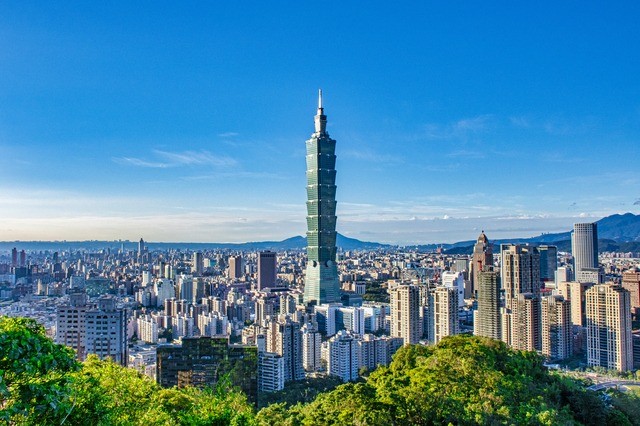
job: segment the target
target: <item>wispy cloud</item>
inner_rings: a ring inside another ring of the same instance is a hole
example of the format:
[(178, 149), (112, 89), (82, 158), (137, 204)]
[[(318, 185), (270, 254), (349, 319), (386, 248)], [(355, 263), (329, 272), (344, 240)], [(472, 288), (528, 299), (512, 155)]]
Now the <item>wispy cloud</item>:
[(397, 156), (386, 154), (377, 153), (371, 150), (366, 149), (364, 150), (361, 149), (357, 150), (353, 150), (347, 151), (341, 154), (341, 157), (354, 159), (367, 162), (378, 163), (393, 163), (395, 164), (403, 162), (402, 158)]
[(451, 139), (466, 138), (472, 134), (476, 134), (485, 131), (489, 126), (493, 118), (492, 114), (483, 114), (475, 117), (467, 118), (443, 125), (436, 123), (430, 123), (425, 126), (426, 134), (427, 138), (432, 139)]
[(218, 134), (218, 137), (225, 138), (234, 137), (239, 135), (239, 133), (235, 132), (224, 132)]
[(216, 155), (206, 150), (194, 151), (172, 152), (154, 149), (152, 152), (155, 158), (150, 160), (148, 159), (132, 157), (113, 157), (112, 160), (118, 164), (150, 168), (165, 168), (178, 167), (188, 165), (206, 165), (220, 167), (231, 167), (237, 165), (237, 161), (231, 157), (223, 155)]

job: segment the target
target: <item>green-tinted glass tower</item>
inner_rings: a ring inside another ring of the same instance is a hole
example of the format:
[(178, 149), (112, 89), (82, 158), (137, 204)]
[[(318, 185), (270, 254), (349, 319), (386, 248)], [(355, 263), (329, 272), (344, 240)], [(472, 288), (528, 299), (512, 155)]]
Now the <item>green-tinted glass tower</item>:
[(340, 288), (337, 271), (336, 261), (336, 199), (335, 140), (330, 138), (326, 130), (326, 123), (327, 119), (322, 106), (322, 91), (319, 95), (317, 116), (313, 117), (315, 121), (315, 130), (310, 139), (306, 141), (307, 187), (307, 241), (308, 245), (307, 249), (308, 259), (304, 295), (304, 303), (309, 304), (314, 303), (318, 304), (340, 302)]

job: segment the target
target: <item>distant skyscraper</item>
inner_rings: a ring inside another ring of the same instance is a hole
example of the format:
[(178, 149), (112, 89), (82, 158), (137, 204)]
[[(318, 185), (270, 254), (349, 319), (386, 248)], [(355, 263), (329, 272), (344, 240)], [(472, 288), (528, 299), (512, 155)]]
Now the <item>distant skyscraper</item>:
[(491, 266), (486, 266), (477, 276), (477, 308), (474, 319), (474, 334), (480, 336), (489, 337), (497, 340), (501, 339), (500, 296), (500, 281), (499, 272)]
[(610, 284), (595, 285), (586, 291), (587, 362), (591, 366), (596, 366), (623, 371), (631, 370), (633, 366), (632, 327), (631, 323), (630, 300), (629, 292), (620, 286)]
[(502, 244), (501, 249), (501, 286), (504, 293), (504, 307), (501, 312), (501, 326), (502, 340), (513, 348), (523, 350), (535, 350), (540, 348), (540, 289), (541, 285), (540, 276), (540, 258), (537, 248), (533, 247), (508, 244)]
[(192, 271), (194, 275), (199, 276), (203, 275), (204, 265), (204, 260), (202, 252), (197, 251), (193, 253), (192, 265), (193, 269)]
[(573, 351), (572, 347), (573, 339), (571, 317), (571, 309), (570, 302), (566, 300), (560, 295), (552, 295), (543, 298), (541, 304), (541, 346), (542, 354), (551, 360), (560, 360), (568, 358), (572, 355)]
[(622, 280), (622, 285), (626, 290), (630, 292), (631, 308), (633, 315), (638, 316), (638, 310), (640, 310), (640, 272), (637, 270), (631, 270), (623, 273)]
[(391, 336), (404, 338), (404, 345), (418, 343), (422, 333), (422, 326), (420, 316), (420, 291), (419, 287), (412, 285), (398, 285), (397, 287), (389, 291), (390, 295), (391, 319)]
[(335, 150), (336, 141), (330, 138), (326, 130), (327, 119), (322, 106), (322, 94), (320, 90), (317, 115), (315, 117), (315, 132), (306, 143), (307, 183), (307, 223), (308, 227), (307, 236), (307, 253), (308, 257), (304, 293), (304, 302), (318, 304), (340, 302), (340, 284), (338, 278), (336, 260), (336, 187), (335, 182), (336, 174), (335, 163), (336, 159)]
[(259, 252), (258, 259), (258, 290), (275, 287), (276, 281), (276, 274), (277, 270), (276, 265), (276, 253), (269, 251)]
[(17, 248), (14, 247), (11, 252), (11, 266), (13, 267), (17, 267), (18, 265), (18, 252)]
[(437, 344), (445, 337), (458, 334), (459, 330), (458, 301), (458, 292), (456, 288), (452, 287), (437, 287), (430, 295), (430, 314), (434, 316), (432, 321), (434, 330), (433, 337), (433, 343)]
[(574, 270), (576, 281), (583, 282), (593, 282), (592, 274), (585, 278), (585, 272), (588, 273), (599, 267), (598, 260), (598, 246), (597, 223), (575, 223), (572, 235), (572, 253), (574, 260)]
[(493, 259), (492, 246), (484, 232), (482, 231), (474, 247), (470, 269), (471, 269), (470, 280), (470, 285), (465, 292), (465, 298), (469, 298), (473, 297), (477, 289), (478, 275), (483, 269), (486, 266), (493, 266)]
[(543, 281), (554, 281), (555, 277), (555, 273), (557, 269), (557, 247), (548, 245), (540, 245), (538, 249), (540, 256), (540, 279)]
[(230, 256), (228, 260), (229, 265), (228, 266), (228, 274), (229, 278), (234, 279), (238, 279), (243, 276), (242, 269), (242, 257), (238, 255), (236, 256)]
[(146, 250), (145, 245), (143, 238), (142, 237), (139, 242), (138, 249), (138, 256), (140, 260), (142, 259), (144, 255)]

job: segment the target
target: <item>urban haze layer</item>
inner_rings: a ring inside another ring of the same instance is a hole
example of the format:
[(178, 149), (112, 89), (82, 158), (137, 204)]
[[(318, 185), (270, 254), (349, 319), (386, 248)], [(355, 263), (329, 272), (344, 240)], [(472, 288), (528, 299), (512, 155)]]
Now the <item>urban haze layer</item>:
[(539, 353), (551, 368), (569, 369), (597, 380), (596, 370), (606, 377), (603, 387), (629, 384), (632, 379), (611, 379), (611, 375), (634, 371), (640, 367), (640, 330), (632, 331), (640, 312), (639, 252), (599, 249), (598, 226), (608, 226), (607, 218), (597, 223), (576, 223), (571, 234), (558, 234), (557, 245), (548, 240), (494, 243), (483, 231), (471, 245), (436, 248), (383, 246), (347, 249), (336, 246), (336, 142), (326, 131), (327, 120), (320, 91), (314, 131), (306, 142), (307, 248), (242, 250), (233, 247), (209, 249), (155, 248), (141, 238), (137, 245), (121, 243), (100, 248), (69, 248), (60, 242), (57, 250), (23, 249), (20, 243), (0, 256), (1, 315), (36, 318), (55, 342), (72, 348), (80, 361), (92, 354), (142, 372), (164, 387), (215, 386), (224, 371), (241, 365), (245, 373), (236, 383), (252, 403), (310, 378), (336, 377), (340, 382), (357, 381), (360, 376), (390, 363), (395, 352), (405, 345), (434, 345), (456, 334), (472, 334), (504, 342), (513, 349)]

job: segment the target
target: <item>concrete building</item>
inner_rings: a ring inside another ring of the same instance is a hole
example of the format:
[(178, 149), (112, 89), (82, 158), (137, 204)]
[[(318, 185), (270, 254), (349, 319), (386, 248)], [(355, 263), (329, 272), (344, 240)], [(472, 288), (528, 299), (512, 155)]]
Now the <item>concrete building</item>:
[(304, 370), (308, 372), (314, 372), (322, 369), (321, 356), (321, 335), (312, 324), (308, 323), (302, 326), (302, 361)]
[(329, 374), (340, 377), (345, 382), (355, 380), (359, 377), (360, 357), (360, 348), (356, 336), (347, 331), (341, 330), (326, 342), (326, 347), (325, 354), (327, 358), (326, 362)]
[[(463, 272), (456, 272), (444, 271), (441, 276), (442, 282), (442, 286), (445, 287), (455, 288), (457, 290), (459, 307), (461, 308), (465, 306), (465, 293), (465, 281)], [(477, 285), (478, 281), (476, 281), (475, 286), (475, 290), (477, 293)], [(475, 279), (478, 279), (477, 275)]]
[(304, 379), (302, 334), (301, 327), (299, 323), (293, 321), (290, 317), (281, 315), (276, 319), (270, 320), (267, 325), (266, 342), (266, 351), (278, 354), (282, 356), (284, 360), (285, 370), (285, 381), (295, 381)]
[(430, 312), (433, 316), (432, 322), (434, 331), (433, 336), (433, 343), (437, 344), (445, 337), (459, 334), (458, 299), (458, 289), (453, 287), (438, 287), (432, 291), (430, 297), (431, 301)]
[(204, 269), (204, 260), (202, 252), (198, 251), (193, 253), (192, 262), (192, 274), (196, 276), (202, 276)]
[(403, 338), (404, 344), (413, 344), (418, 343), (422, 334), (422, 325), (420, 315), (420, 291), (419, 286), (402, 284), (394, 288), (389, 290), (390, 296), (391, 320), (391, 336)]
[(551, 295), (542, 299), (541, 304), (541, 347), (542, 353), (548, 360), (562, 360), (570, 357), (573, 353), (573, 339), (571, 317), (571, 307), (570, 302), (560, 295)]
[(541, 338), (540, 329), (541, 325), (540, 306), (540, 299), (532, 293), (520, 293), (512, 302), (512, 310), (509, 316), (511, 320), (510, 328), (511, 334), (509, 341), (510, 346), (514, 349), (519, 350), (532, 351), (541, 350)]
[(586, 291), (586, 316), (587, 338), (587, 363), (591, 366), (597, 366), (620, 371), (627, 371), (633, 369), (633, 356), (630, 302), (630, 293), (620, 286), (608, 282), (608, 284), (595, 285)]
[(57, 310), (56, 331), (56, 343), (64, 345), (74, 349), (79, 360), (84, 360), (86, 356), (86, 344), (85, 340), (86, 330), (86, 312), (90, 307), (87, 303), (87, 296), (85, 291), (69, 294), (69, 303), (65, 305), (61, 305)]
[(268, 352), (260, 352), (258, 355), (258, 390), (262, 392), (275, 392), (284, 389), (285, 381), (285, 367), (283, 357), (277, 354)]
[(110, 296), (102, 296), (97, 299), (96, 307), (86, 311), (85, 316), (86, 323), (85, 346), (87, 354), (95, 354), (101, 359), (105, 359), (110, 358), (115, 362), (123, 366), (127, 365), (128, 359), (127, 330), (126, 310), (117, 308), (116, 303), (116, 299)]
[(633, 270), (629, 271), (625, 271), (622, 276), (622, 287), (627, 290), (630, 294), (630, 301), (632, 313), (633, 316), (638, 317), (638, 311), (640, 311), (640, 272), (637, 270)]
[(239, 279), (243, 277), (242, 266), (242, 257), (238, 255), (234, 256), (230, 256), (228, 259), (228, 277), (231, 279)]
[(477, 307), (474, 318), (474, 335), (487, 337), (499, 340), (501, 339), (500, 297), (500, 281), (499, 272), (492, 267), (486, 267), (477, 275)]
[(557, 287), (556, 292), (570, 303), (571, 319), (572, 325), (582, 327), (586, 326), (586, 304), (585, 293), (587, 289), (591, 287), (591, 284), (574, 281), (570, 282), (560, 282)]

